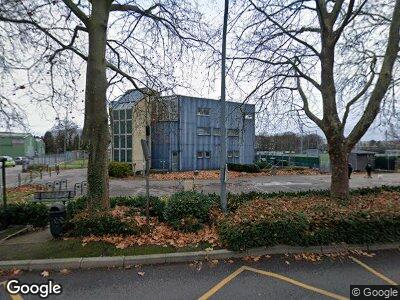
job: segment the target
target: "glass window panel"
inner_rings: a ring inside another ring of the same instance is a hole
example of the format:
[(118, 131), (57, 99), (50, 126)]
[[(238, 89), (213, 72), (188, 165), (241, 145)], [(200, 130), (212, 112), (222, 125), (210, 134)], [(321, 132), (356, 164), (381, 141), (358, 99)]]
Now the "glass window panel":
[(126, 119), (132, 119), (132, 111), (133, 110), (130, 109), (126, 110)]
[(128, 162), (132, 162), (132, 150), (127, 150), (126, 153), (126, 157), (127, 155), (126, 160)]
[(115, 149), (114, 152), (114, 161), (120, 161), (119, 158), (119, 149)]
[(120, 110), (120, 120), (125, 120), (125, 110)]
[(203, 158), (203, 151), (197, 151), (197, 158)]
[(126, 154), (125, 150), (121, 149), (120, 154), (120, 161), (123, 162), (124, 162), (126, 158), (125, 155)]
[(211, 128), (209, 127), (198, 127), (197, 130), (197, 135), (211, 135)]
[(127, 137), (127, 143), (126, 147), (128, 148), (132, 148), (132, 137), (133, 136), (129, 135)]
[(197, 113), (197, 115), (202, 116), (209, 116), (210, 114), (210, 108), (198, 108)]
[(119, 136), (118, 135), (114, 135), (114, 148), (119, 148)]
[(125, 148), (126, 145), (125, 140), (125, 136), (121, 136), (120, 141), (120, 146), (121, 144), (120, 148)]
[(119, 122), (117, 121), (113, 123), (113, 132), (114, 134), (118, 134), (119, 132)]
[(119, 120), (119, 111), (117, 110), (113, 110), (113, 120)]
[(213, 128), (212, 130), (212, 134), (215, 136), (220, 136), (221, 135), (221, 131), (220, 128)]
[(211, 156), (211, 152), (209, 151), (205, 151), (204, 154), (205, 159), (206, 158), (210, 158)]
[(130, 120), (126, 122), (126, 133), (132, 133), (132, 121)]
[(125, 131), (125, 126), (126, 126), (125, 122), (120, 122), (120, 133), (123, 134), (127, 131)]

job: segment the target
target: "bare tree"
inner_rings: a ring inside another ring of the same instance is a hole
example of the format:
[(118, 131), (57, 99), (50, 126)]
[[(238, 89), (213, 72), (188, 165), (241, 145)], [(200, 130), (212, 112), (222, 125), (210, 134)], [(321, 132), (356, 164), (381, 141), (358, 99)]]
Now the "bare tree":
[(232, 76), (237, 84), (245, 83), (248, 89), (248, 98), (253, 98), (263, 102), (266, 108), (301, 116), (306, 116), (324, 132), (327, 140), (332, 169), (331, 190), (333, 196), (347, 199), (349, 190), (347, 171), (348, 154), (368, 129), (378, 114), (390, 85), (399, 81), (392, 77), (393, 70), (398, 64), (400, 17), (400, 0), (393, 1), (379, 0), (265, 0), (238, 1), (235, 15), (231, 22), (236, 34), (230, 58)]
[[(8, 41), (5, 46), (10, 52), (15, 44), (19, 46), (15, 53), (8, 53), (8, 58), (15, 54), (19, 57), (13, 59), (13, 67), (20, 72), (24, 71), (27, 83), (36, 96), (49, 101), (56, 106), (58, 102), (75, 100), (79, 86), (76, 80), (86, 68), (85, 95), (85, 115), (84, 134), (88, 142), (89, 159), (88, 166), (88, 198), (90, 206), (100, 204), (105, 208), (109, 208), (108, 164), (109, 128), (107, 106), (107, 93), (113, 94), (114, 89), (125, 90), (128, 85), (139, 89), (145, 86), (158, 91), (168, 90), (177, 85), (174, 68), (185, 54), (190, 54), (190, 49), (198, 48), (202, 36), (206, 40), (204, 28), (196, 6), (189, 1), (164, 0), (154, 2), (150, 0), (147, 8), (134, 1), (90, 0), (42, 0), (38, 1), (16, 0), (0, 1), (0, 31), (6, 32)], [(39, 85), (46, 91), (38, 90)]]

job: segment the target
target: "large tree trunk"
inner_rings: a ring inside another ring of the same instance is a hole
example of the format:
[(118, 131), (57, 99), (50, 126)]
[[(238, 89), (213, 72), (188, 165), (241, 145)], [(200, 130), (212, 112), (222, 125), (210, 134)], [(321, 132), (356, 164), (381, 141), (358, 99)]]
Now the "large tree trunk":
[(89, 49), (87, 65), (86, 91), (85, 108), (85, 134), (88, 139), (89, 158), (87, 178), (88, 186), (88, 205), (91, 207), (101, 204), (102, 208), (109, 208), (109, 188), (108, 165), (108, 148), (110, 139), (109, 134), (108, 117), (106, 101), (106, 92), (107, 88), (105, 52), (106, 48), (107, 27), (109, 12), (109, 1), (92, 1), (92, 13), (90, 18), (88, 27), (89, 39)]
[(331, 168), (331, 195), (336, 198), (343, 199), (347, 199), (349, 195), (348, 156), (348, 152), (346, 147), (343, 142), (344, 138), (336, 138), (335, 141), (329, 140), (328, 143), (328, 150), (330, 158)]

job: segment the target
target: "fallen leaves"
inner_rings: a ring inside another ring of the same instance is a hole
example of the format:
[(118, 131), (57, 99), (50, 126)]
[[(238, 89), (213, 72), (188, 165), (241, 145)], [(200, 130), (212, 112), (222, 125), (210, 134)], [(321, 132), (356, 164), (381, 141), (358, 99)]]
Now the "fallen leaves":
[(68, 275), (71, 274), (71, 271), (68, 269), (65, 268), (60, 270), (60, 274), (64, 275)]
[(45, 278), (49, 277), (50, 274), (49, 271), (45, 270), (43, 272), (42, 270), (41, 276)]
[[(216, 228), (212, 226), (206, 226), (201, 230), (195, 233), (186, 233), (174, 230), (172, 227), (164, 223), (161, 223), (154, 225), (153, 230), (149, 233), (136, 236), (92, 236), (83, 238), (82, 242), (85, 243), (103, 241), (114, 245), (119, 249), (124, 249), (135, 245), (140, 246), (144, 245), (171, 246), (179, 248), (199, 243), (208, 243), (214, 246), (218, 246), (219, 244), (218, 236)], [(212, 247), (207, 250), (211, 251)]]

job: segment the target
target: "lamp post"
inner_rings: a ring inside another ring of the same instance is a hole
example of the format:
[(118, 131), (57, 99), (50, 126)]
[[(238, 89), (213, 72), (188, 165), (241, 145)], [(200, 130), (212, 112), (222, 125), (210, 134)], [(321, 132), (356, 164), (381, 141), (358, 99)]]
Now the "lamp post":
[(3, 219), (4, 227), (8, 226), (7, 225), (7, 217), (6, 212), (7, 204), (6, 185), (6, 174), (5, 170), (6, 166), (6, 160), (8, 160), (4, 157), (2, 157), (1, 156), (0, 161), (2, 164), (1, 169), (2, 167), (2, 189), (3, 201), (4, 221)]

